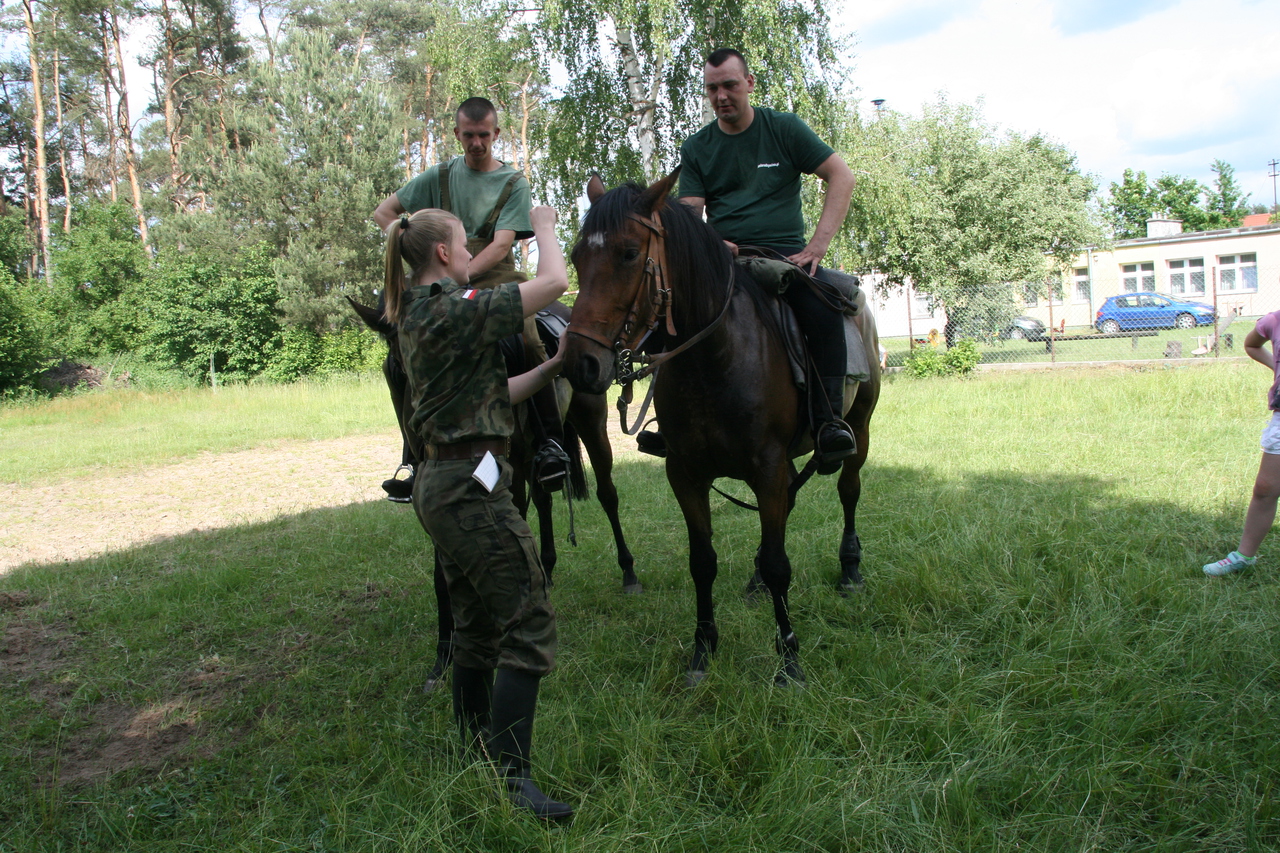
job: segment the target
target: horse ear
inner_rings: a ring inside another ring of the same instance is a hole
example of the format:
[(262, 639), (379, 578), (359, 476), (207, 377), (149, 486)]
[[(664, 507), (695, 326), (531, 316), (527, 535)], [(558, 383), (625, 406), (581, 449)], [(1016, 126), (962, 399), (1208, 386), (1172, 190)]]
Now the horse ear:
[(661, 209), (673, 188), (677, 186), (678, 177), (682, 167), (678, 165), (675, 170), (660, 180), (652, 184), (644, 191), (636, 208), (646, 214), (651, 214)]
[(380, 311), (374, 308), (367, 307), (344, 295), (344, 296), (355, 312), (370, 329), (381, 334), (387, 334), (395, 328), (384, 320)]
[(591, 204), (595, 204), (598, 199), (605, 193), (605, 186), (599, 174), (593, 173), (587, 185), (586, 190), (587, 196)]

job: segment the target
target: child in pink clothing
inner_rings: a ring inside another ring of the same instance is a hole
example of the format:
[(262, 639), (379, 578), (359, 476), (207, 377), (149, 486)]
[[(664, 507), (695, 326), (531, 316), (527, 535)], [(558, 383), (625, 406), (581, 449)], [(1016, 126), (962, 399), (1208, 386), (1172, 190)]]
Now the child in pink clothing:
[(1268, 394), (1268, 403), (1273, 415), (1262, 435), (1262, 456), (1238, 549), (1219, 561), (1203, 566), (1204, 574), (1211, 576), (1221, 576), (1254, 566), (1259, 546), (1271, 528), (1277, 512), (1277, 503), (1280, 498), (1280, 401), (1276, 398), (1280, 389), (1280, 364), (1276, 363), (1273, 353), (1263, 346), (1270, 340), (1274, 349), (1277, 335), (1280, 331), (1280, 310), (1259, 318), (1255, 327), (1245, 338), (1244, 349), (1251, 358), (1271, 369), (1273, 373), (1273, 381)]

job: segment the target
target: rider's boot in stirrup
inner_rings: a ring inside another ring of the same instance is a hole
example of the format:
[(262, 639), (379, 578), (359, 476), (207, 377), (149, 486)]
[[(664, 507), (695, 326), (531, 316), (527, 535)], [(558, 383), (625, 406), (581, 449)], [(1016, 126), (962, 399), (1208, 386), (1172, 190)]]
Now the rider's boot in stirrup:
[(664, 458), (668, 455), (665, 439), (660, 430), (641, 430), (636, 437), (638, 451), (660, 458)]
[[(382, 486), (387, 495), (387, 500), (399, 503), (411, 503), (415, 475), (414, 465), (405, 462), (393, 474), (392, 478), (383, 481)], [(407, 471), (407, 476), (402, 479), (398, 477), (402, 471)]]
[(854, 455), (856, 451), (856, 441), (851, 429), (838, 415), (843, 408), (844, 377), (821, 377), (821, 399), (818, 403), (822, 411), (814, 420), (819, 422), (815, 436), (815, 452), (819, 459), (817, 472), (824, 475), (833, 473), (839, 469), (844, 460)]
[(564, 449), (565, 439), (558, 401), (553, 382), (538, 391), (529, 399), (536, 422), (535, 433), (539, 439), (539, 445), (533, 460), (533, 477), (546, 492), (554, 492), (563, 488), (568, 472), (569, 458)]

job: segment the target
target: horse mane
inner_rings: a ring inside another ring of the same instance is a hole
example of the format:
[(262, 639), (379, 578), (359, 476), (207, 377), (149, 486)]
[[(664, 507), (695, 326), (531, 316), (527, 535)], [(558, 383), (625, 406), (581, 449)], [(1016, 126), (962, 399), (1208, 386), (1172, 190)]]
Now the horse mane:
[[(667, 198), (661, 205), (659, 216), (666, 233), (667, 271), (673, 299), (673, 312), (677, 329), (681, 335), (687, 335), (708, 325), (720, 314), (726, 297), (730, 275), (734, 276), (737, 289), (750, 295), (760, 316), (772, 325), (772, 312), (764, 307), (767, 297), (751, 278), (738, 268), (722, 238), (686, 204)], [(616, 233), (626, 227), (632, 213), (643, 213), (636, 209), (645, 188), (634, 182), (628, 182), (607, 192), (592, 204), (581, 226), (581, 237), (572, 254), (592, 235)]]

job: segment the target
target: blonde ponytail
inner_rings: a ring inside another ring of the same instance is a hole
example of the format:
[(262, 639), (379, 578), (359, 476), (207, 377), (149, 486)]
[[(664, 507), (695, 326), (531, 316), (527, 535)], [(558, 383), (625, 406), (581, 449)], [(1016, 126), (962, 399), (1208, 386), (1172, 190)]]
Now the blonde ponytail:
[(388, 229), (385, 246), (384, 292), (385, 296), (384, 318), (393, 323), (400, 324), (403, 308), (403, 294), (407, 286), (404, 267), (407, 263), (412, 271), (410, 283), (418, 283), (419, 270), (425, 270), (430, 264), (438, 245), (447, 245), (452, 238), (455, 224), (461, 225), (460, 220), (448, 211), (430, 208), (417, 211), (411, 215), (404, 214)]

